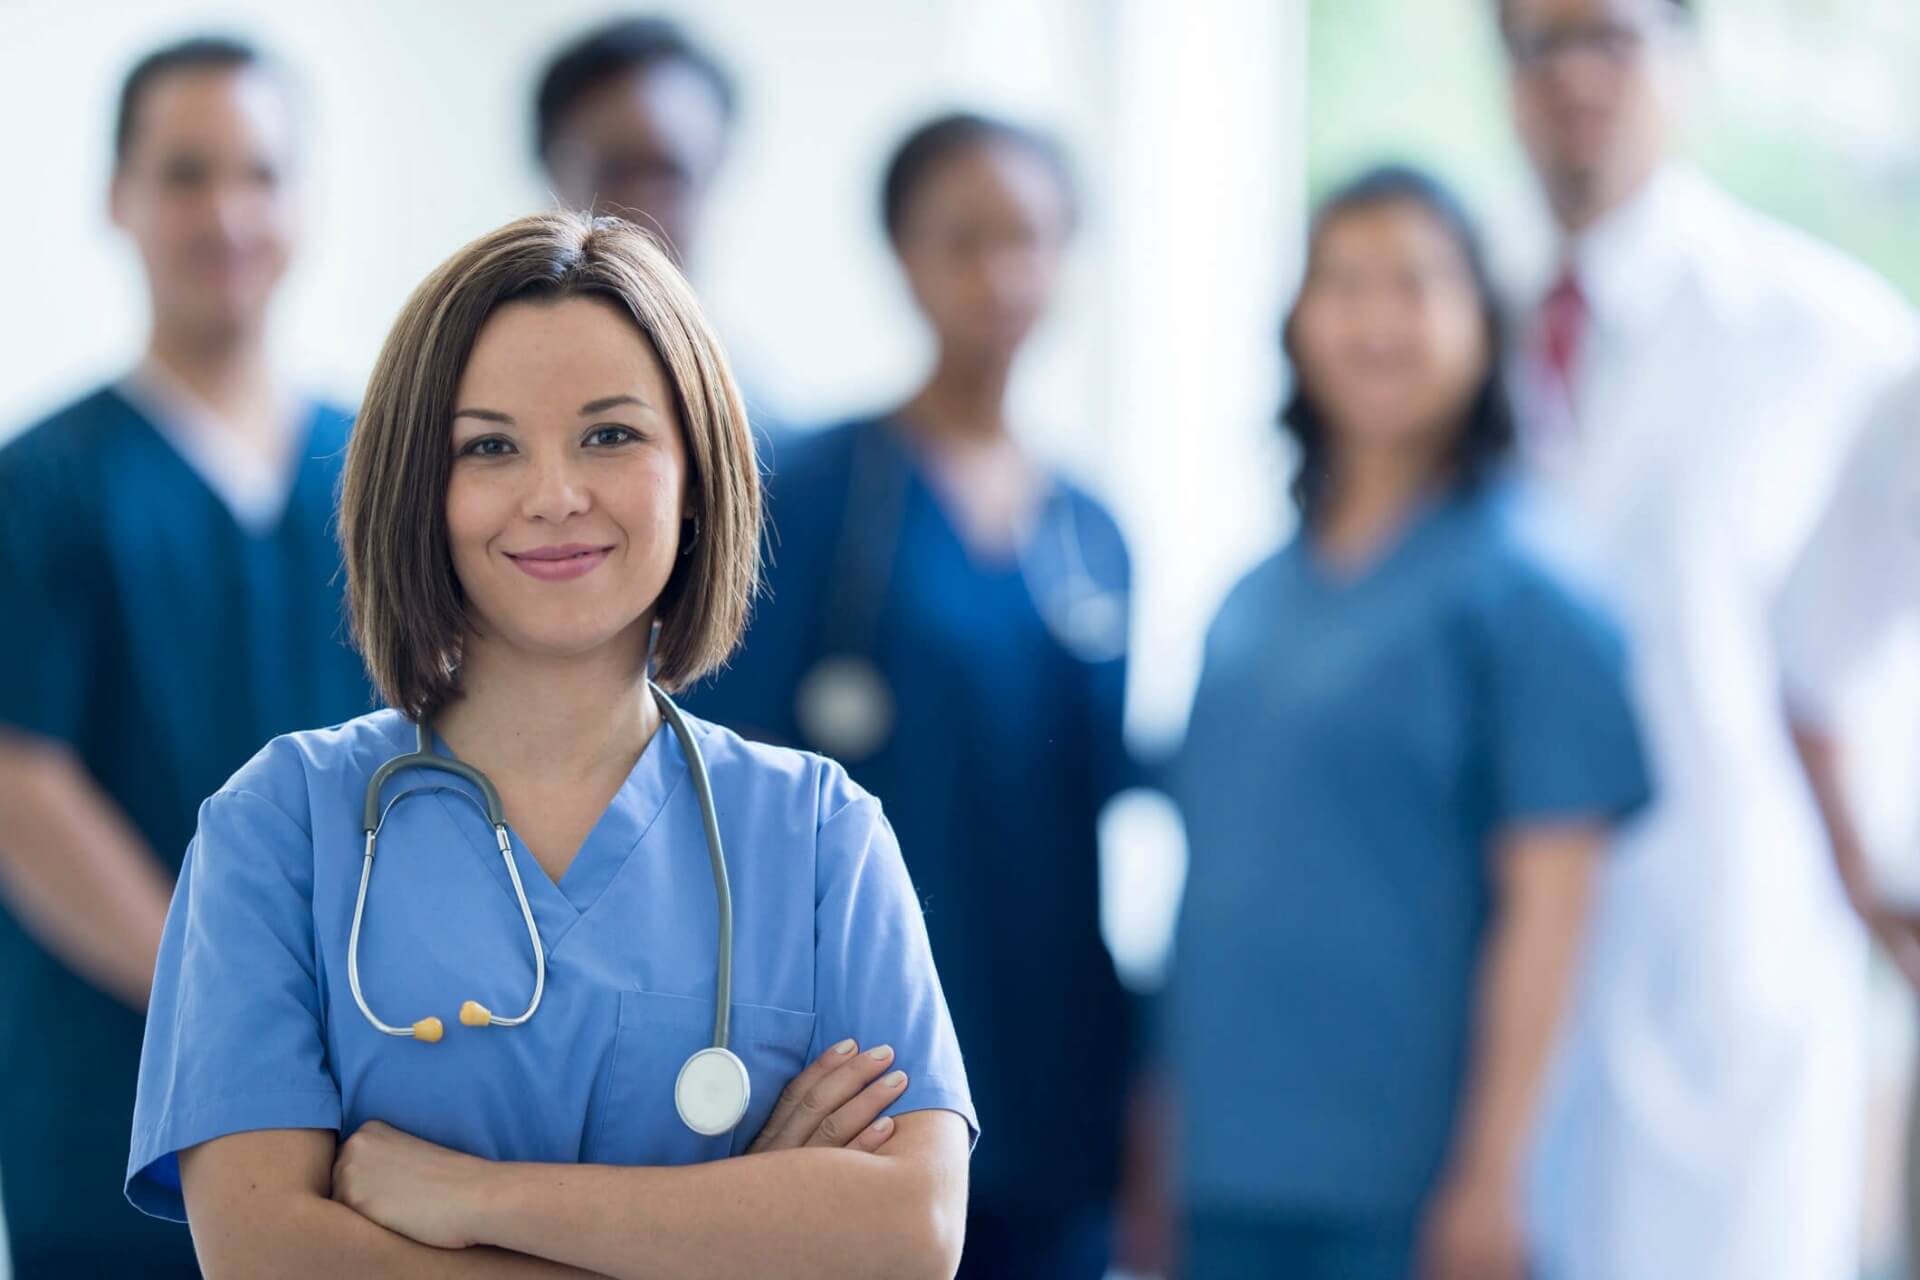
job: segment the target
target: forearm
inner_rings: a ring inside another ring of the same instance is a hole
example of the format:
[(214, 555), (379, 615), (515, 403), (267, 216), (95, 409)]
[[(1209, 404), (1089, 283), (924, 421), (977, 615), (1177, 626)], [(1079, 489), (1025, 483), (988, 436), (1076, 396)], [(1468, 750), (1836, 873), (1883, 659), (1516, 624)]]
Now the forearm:
[(171, 893), (169, 877), (114, 802), (96, 785), (73, 754), (57, 745), (0, 731), (0, 814), (7, 815), (0, 831), (0, 890), (14, 914), (63, 962), (111, 994), (138, 1009), (145, 1009)]
[(477, 1238), (519, 1252), (560, 1259), (621, 1280), (759, 1275), (840, 1279), (950, 1277), (955, 1270), (964, 1204), (941, 1206), (937, 1173), (915, 1159), (822, 1147), (759, 1154), (678, 1168), (503, 1164), (496, 1167), (477, 1226)]
[(195, 1215), (193, 1235), (201, 1266), (208, 1279), (272, 1277), (276, 1280), (328, 1280), (349, 1274), (356, 1280), (430, 1280), (476, 1277), (482, 1280), (557, 1280), (593, 1276), (564, 1264), (488, 1248), (448, 1250), (425, 1246), (369, 1221), (346, 1206), (310, 1193), (258, 1196), (256, 1202), (219, 1214), (211, 1226), (202, 1215)]
[(1581, 830), (1528, 837), (1525, 848), (1507, 849), (1494, 923), (1484, 952), (1467, 1089), (1451, 1165), (1455, 1176), (1517, 1179), (1533, 1127), (1541, 1087), (1569, 997), (1584, 938), (1592, 870), (1598, 854), (1599, 835)]

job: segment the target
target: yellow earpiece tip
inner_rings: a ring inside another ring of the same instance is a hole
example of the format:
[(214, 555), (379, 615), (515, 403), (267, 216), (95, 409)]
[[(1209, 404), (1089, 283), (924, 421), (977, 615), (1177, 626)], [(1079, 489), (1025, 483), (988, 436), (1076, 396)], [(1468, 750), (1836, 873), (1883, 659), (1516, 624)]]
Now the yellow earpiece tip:
[(415, 1039), (430, 1043), (438, 1043), (443, 1037), (443, 1025), (440, 1019), (436, 1017), (429, 1017), (416, 1022), (412, 1028)]
[(483, 1027), (491, 1024), (492, 1016), (489, 1010), (475, 1001), (469, 999), (460, 1007), (459, 1018), (462, 1024), (469, 1027)]

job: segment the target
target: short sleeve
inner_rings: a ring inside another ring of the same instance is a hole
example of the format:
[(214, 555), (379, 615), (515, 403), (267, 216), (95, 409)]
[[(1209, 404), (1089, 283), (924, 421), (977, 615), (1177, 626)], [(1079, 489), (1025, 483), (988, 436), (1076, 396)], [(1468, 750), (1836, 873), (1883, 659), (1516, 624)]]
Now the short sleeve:
[(979, 1128), (958, 1043), (936, 970), (919, 904), (892, 829), (874, 799), (840, 779), (838, 787), (830, 781), (817, 843), (816, 930), (816, 1029), (810, 1059), (844, 1038), (852, 1037), (864, 1048), (892, 1045), (896, 1066), (910, 1076), (906, 1094), (888, 1109), (888, 1115), (940, 1108), (960, 1114), (976, 1141)]
[[(18, 457), (0, 454), (0, 724), (36, 736), (76, 745), (88, 719), (89, 679), (97, 648), (96, 593), (105, 590), (97, 566), (87, 565), (86, 522), (74, 522), (69, 502), (52, 476), (39, 476)], [(57, 532), (66, 544), (58, 549), (44, 545), (49, 532)]]
[(235, 1132), (288, 1128), (339, 1129), (341, 1096), (326, 1062), (311, 910), (312, 858), (310, 834), (272, 802), (250, 792), (228, 790), (205, 801), (176, 886), (159, 953), (140, 1066), (126, 1190), (133, 1205), (152, 1216), (185, 1221), (176, 1155), (182, 1150)]
[(1651, 799), (1648, 771), (1626, 683), (1625, 656), (1617, 634), (1601, 615), (1545, 575), (1528, 569), (1498, 590), (1487, 615), (1489, 750), (1495, 821), (1505, 824), (1592, 819), (1618, 822), (1640, 809)]
[(1847, 683), (1902, 612), (1920, 611), (1920, 382), (1907, 395), (1887, 404), (1882, 418), (1869, 427), (1846, 466), (1811, 537), (1786, 581), (1775, 606), (1775, 623), (1787, 696), (1794, 714), (1821, 724), (1833, 719)]

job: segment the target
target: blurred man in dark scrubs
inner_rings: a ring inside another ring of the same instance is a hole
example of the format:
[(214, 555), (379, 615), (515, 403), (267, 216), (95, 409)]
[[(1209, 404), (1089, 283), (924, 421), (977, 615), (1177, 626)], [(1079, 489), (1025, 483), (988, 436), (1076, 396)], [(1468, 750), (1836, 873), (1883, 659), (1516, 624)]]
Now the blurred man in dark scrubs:
[[(657, 17), (619, 19), (585, 33), (555, 54), (540, 77), (534, 102), (534, 138), (537, 157), (555, 198), (568, 207), (622, 217), (654, 232), (684, 270), (697, 261), (708, 199), (726, 158), (737, 116), (737, 91), (727, 70), (673, 22)], [(766, 465), (786, 433), (750, 379), (744, 393)]]
[(110, 213), (136, 247), (148, 282), (151, 326), (145, 354), (133, 372), (65, 407), (0, 449), (0, 910), (0, 1163), (15, 1278), (197, 1275), (188, 1232), (140, 1215), (121, 1197), (144, 1010), (174, 875), (194, 830), (197, 805), (275, 734), (364, 712), (371, 700), (357, 659), (344, 643), (331, 513), (349, 417), (290, 392), (267, 359), (268, 311), (296, 244), (294, 110), (284, 81), (254, 48), (224, 38), (193, 38), (150, 54), (127, 77), (118, 114)]
[(660, 18), (620, 20), (589, 32), (556, 55), (541, 78), (534, 109), (537, 154), (559, 200), (572, 207), (621, 216), (657, 232), (682, 266), (693, 256), (708, 195), (725, 157), (735, 116), (736, 92), (727, 73), (675, 25)]

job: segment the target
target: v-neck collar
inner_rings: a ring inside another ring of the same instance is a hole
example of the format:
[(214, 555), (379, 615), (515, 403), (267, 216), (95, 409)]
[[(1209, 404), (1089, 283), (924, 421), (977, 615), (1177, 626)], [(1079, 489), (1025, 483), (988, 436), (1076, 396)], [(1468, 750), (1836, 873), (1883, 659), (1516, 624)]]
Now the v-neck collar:
[[(689, 772), (686, 757), (672, 728), (664, 719), (557, 882), (543, 868), (513, 827), (512, 814), (506, 815), (509, 840), (515, 864), (549, 957), (572, 927), (592, 909), (634, 853)], [(510, 899), (514, 896), (512, 881), (486, 823), (477, 789), (455, 775), (417, 770), (399, 775), (407, 790), (435, 787), (434, 798), (464, 838), (461, 843), (483, 863)], [(414, 725), (396, 714), (397, 746), (402, 753), (414, 751)], [(456, 758), (436, 731), (432, 736), (432, 749), (436, 755)], [(451, 799), (444, 791), (456, 788), (473, 799), (474, 805)]]
[(1310, 525), (1302, 523), (1295, 549), (1304, 576), (1317, 591), (1338, 597), (1364, 591), (1374, 583), (1391, 578), (1399, 564), (1431, 540), (1435, 527), (1446, 523), (1448, 516), (1470, 500), (1465, 494), (1451, 488), (1424, 495), (1407, 510), (1392, 531), (1361, 561), (1348, 565), (1329, 559), (1317, 543), (1317, 535)]
[(1045, 525), (1054, 504), (1068, 500), (1059, 478), (1035, 459), (1033, 463), (1040, 478), (1039, 500), (1028, 526), (1012, 546), (1000, 549), (979, 546), (968, 537), (963, 516), (956, 508), (957, 499), (946, 491), (947, 483), (938, 473), (939, 464), (913, 439), (908, 425), (896, 415), (883, 415), (866, 424), (883, 440), (893, 464), (902, 469), (907, 483), (903, 520), (915, 505), (923, 507), (944, 541), (958, 553), (969, 570), (981, 579), (1000, 580), (1021, 576), (1021, 564)]
[(251, 538), (270, 538), (283, 524), (305, 469), (318, 406), (289, 394), (282, 408), (283, 430), (282, 457), (270, 462), (237, 442), (212, 409), (199, 402), (162, 367), (149, 359), (112, 385), (111, 389), (219, 503), (236, 526)]

